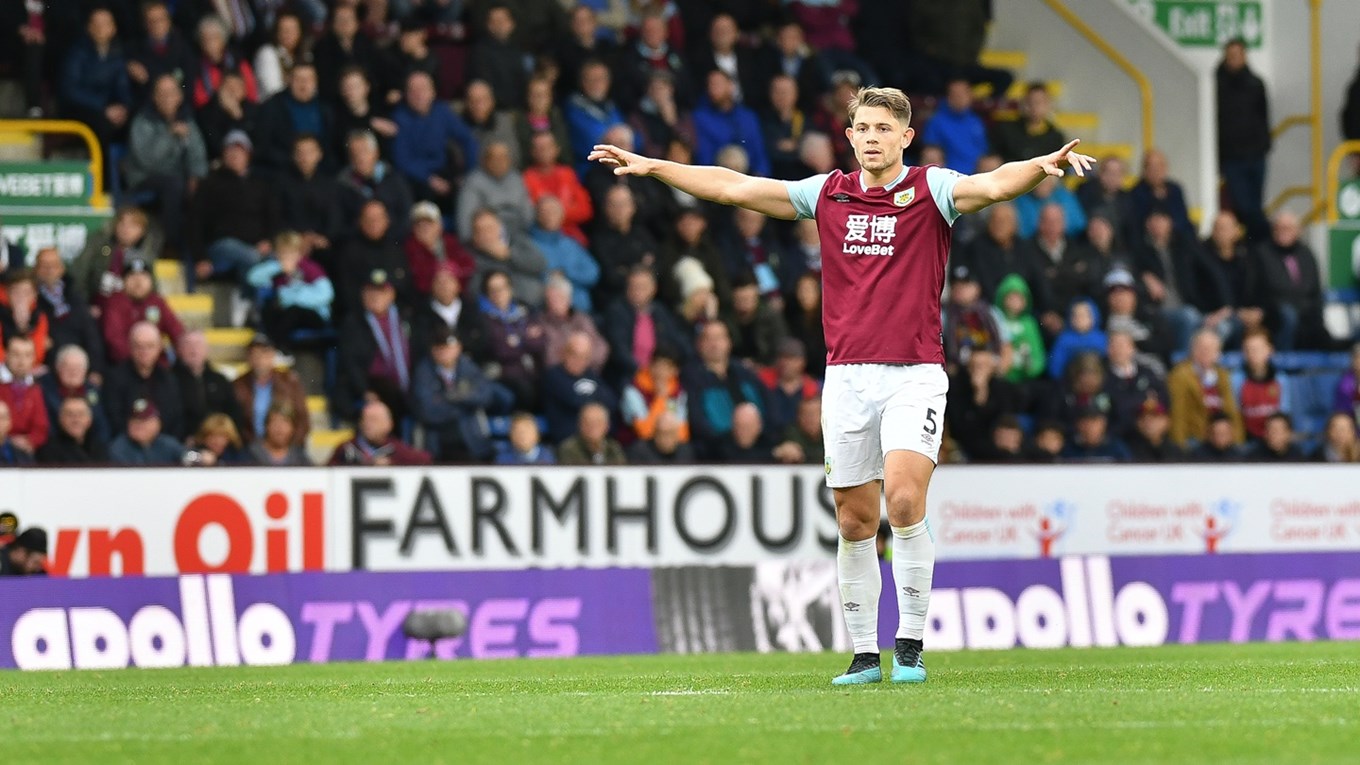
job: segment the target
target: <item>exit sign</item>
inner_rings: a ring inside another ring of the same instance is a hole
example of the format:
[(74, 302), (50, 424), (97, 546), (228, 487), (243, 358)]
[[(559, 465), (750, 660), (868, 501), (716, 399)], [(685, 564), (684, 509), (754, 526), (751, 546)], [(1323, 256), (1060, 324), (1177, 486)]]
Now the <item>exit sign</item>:
[(1263, 30), (1262, 0), (1126, 0), (1130, 5), (1146, 19), (1160, 28), (1176, 42), (1184, 47), (1218, 47), (1237, 36), (1243, 39), (1253, 49), (1262, 45)]

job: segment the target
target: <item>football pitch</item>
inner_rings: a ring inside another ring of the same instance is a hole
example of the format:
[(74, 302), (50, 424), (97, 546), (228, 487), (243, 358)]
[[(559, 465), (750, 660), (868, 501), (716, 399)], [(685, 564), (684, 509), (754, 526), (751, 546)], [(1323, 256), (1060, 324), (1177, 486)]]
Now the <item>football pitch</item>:
[(1, 759), (6, 762), (97, 762), (498, 763), (890, 763), (1352, 763), (1360, 760), (1360, 643), (1179, 646), (1165, 648), (926, 653), (932, 679), (926, 685), (834, 688), (827, 681), (847, 663), (841, 655), (724, 655), (307, 665), (285, 667), (8, 673), (0, 677)]

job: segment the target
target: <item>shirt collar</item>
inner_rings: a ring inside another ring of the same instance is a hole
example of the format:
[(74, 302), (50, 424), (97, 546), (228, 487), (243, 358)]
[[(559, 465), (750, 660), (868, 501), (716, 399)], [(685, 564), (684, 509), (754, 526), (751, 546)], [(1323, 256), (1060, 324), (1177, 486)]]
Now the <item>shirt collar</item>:
[[(885, 191), (890, 191), (904, 180), (910, 169), (905, 163), (901, 172), (897, 178), (883, 187)], [(861, 171), (859, 178), (862, 191), (869, 191), (864, 173)]]

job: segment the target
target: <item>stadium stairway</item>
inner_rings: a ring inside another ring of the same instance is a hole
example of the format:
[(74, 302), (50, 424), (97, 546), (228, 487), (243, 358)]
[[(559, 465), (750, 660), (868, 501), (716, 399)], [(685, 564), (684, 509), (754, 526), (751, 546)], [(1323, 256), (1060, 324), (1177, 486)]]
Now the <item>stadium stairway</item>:
[[(232, 289), (229, 285), (201, 284), (196, 292), (188, 292), (182, 262), (163, 259), (156, 263), (155, 274), (160, 291), (186, 328), (204, 331), (209, 345), (209, 359), (213, 367), (232, 380), (247, 372), (246, 351), (254, 330), (234, 326), (232, 320)], [(307, 445), (308, 454), (315, 463), (324, 464), (337, 446), (353, 437), (353, 429), (333, 427), (324, 392), (324, 368), (314, 357), (303, 354), (289, 363), (299, 375), (308, 394), (307, 406), (311, 423), (311, 430)]]

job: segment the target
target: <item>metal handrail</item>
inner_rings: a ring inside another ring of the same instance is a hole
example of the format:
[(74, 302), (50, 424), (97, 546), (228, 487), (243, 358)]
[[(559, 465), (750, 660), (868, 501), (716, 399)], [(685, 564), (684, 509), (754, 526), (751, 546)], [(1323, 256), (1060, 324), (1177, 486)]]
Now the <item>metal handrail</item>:
[(1339, 194), (1341, 165), (1345, 157), (1354, 154), (1360, 154), (1360, 140), (1349, 140), (1343, 142), (1334, 149), (1328, 161), (1327, 170), (1327, 191), (1328, 199), (1326, 200), (1327, 220), (1329, 224), (1336, 224), (1340, 218), (1337, 198)]
[(74, 135), (84, 140), (90, 155), (89, 165), (92, 178), (90, 203), (93, 208), (106, 209), (111, 205), (103, 189), (103, 180), (104, 158), (98, 139), (87, 124), (71, 120), (25, 119), (22, 120), (0, 120), (0, 132), (37, 134), (48, 133)]

